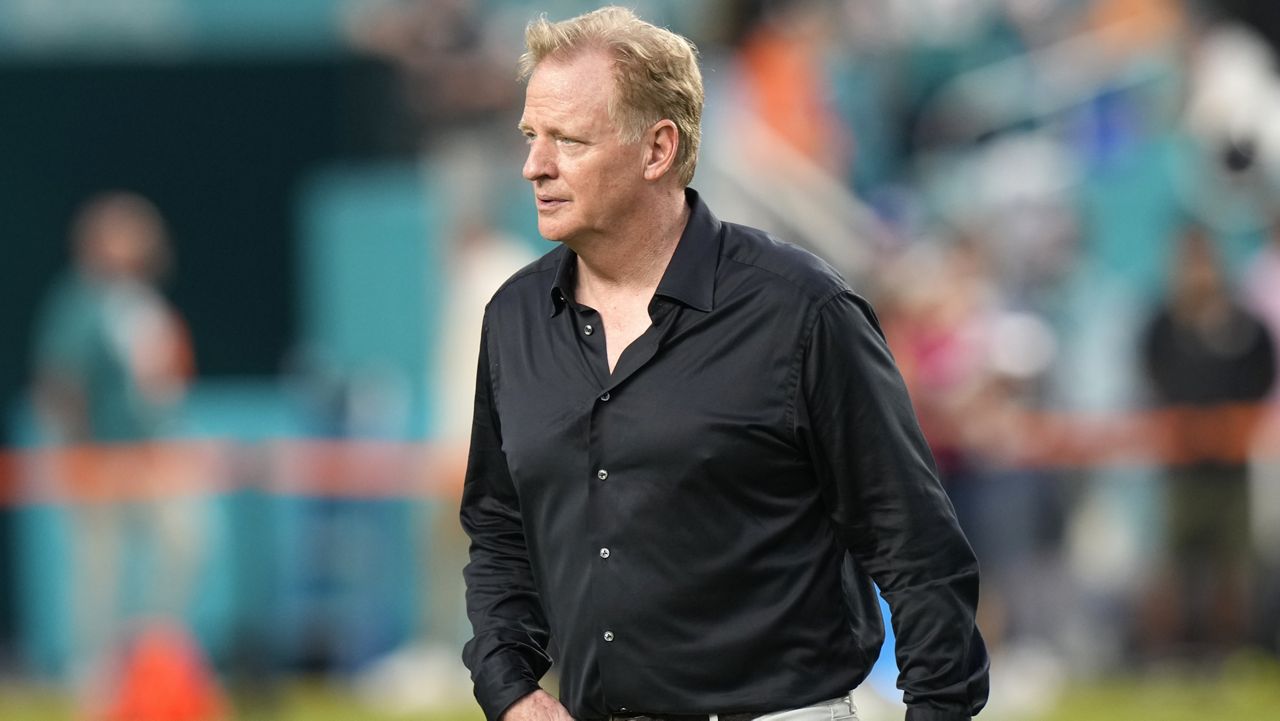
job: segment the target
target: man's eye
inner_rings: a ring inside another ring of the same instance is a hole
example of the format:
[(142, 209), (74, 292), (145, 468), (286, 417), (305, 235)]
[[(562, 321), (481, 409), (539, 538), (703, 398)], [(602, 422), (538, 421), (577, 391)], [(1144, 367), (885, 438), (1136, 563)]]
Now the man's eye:
[(579, 141), (572, 138), (561, 137), (556, 139), (560, 144), (565, 145), (575, 145), (579, 143)]

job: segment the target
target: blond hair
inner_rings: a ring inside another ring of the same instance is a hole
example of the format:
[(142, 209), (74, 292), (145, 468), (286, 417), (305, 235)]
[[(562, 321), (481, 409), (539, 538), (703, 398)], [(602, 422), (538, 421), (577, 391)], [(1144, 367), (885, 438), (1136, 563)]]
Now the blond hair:
[(539, 63), (549, 58), (568, 59), (582, 52), (601, 49), (611, 55), (616, 92), (609, 104), (609, 116), (625, 141), (639, 141), (646, 130), (660, 120), (669, 119), (676, 125), (679, 139), (674, 166), (682, 185), (690, 185), (696, 168), (704, 93), (695, 46), (684, 37), (641, 20), (630, 9), (608, 6), (565, 21), (552, 23), (543, 16), (527, 25), (525, 36), (527, 50), (519, 60), (520, 79), (527, 80)]

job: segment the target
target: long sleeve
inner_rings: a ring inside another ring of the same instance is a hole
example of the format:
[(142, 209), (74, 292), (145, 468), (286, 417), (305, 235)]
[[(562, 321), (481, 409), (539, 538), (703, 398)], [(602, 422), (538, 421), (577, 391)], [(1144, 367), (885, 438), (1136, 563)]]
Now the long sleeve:
[(481, 341), (471, 444), (461, 506), (461, 524), (470, 538), (470, 561), (465, 570), (467, 610), (475, 635), (464, 647), (463, 658), (475, 684), (475, 696), (489, 721), (496, 721), (515, 701), (538, 689), (538, 681), (552, 663), (545, 650), (549, 639), (548, 625), (533, 578), (517, 495), (502, 448), (501, 429), (493, 397), (493, 375), (488, 352), (487, 318)]
[(881, 590), (890, 607), (896, 636), (899, 683), (908, 706), (907, 721), (949, 721), (969, 718), (981, 709), (987, 698), (989, 665), (985, 646), (975, 623), (978, 588), (978, 565), (938, 479), (933, 460), (917, 422), (903, 382), (870, 307), (853, 293), (839, 292), (818, 309), (805, 347), (797, 393), (796, 428), (817, 472), (825, 504), (839, 539)]

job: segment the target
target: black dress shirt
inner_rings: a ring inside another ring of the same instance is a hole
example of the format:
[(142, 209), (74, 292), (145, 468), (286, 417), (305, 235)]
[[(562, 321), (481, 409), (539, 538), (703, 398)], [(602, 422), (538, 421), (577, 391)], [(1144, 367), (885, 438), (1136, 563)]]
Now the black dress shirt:
[(870, 307), (822, 260), (754, 229), (719, 221), (690, 189), (691, 217), (648, 309), (653, 324), (624, 351), (610, 374), (601, 315), (574, 301), (576, 255), (561, 245), (514, 276), (497, 292), (486, 310), (470, 454), (460, 517), (472, 541), (466, 576), (468, 610), (476, 634), (464, 651), (477, 698), (490, 721), (534, 689), (549, 666), (548, 643), (555, 638), (563, 704), (576, 719), (602, 719), (613, 713), (725, 713), (781, 710), (839, 696), (865, 679), (885, 636), (871, 581), (877, 582), (894, 613), (900, 681), (911, 721), (965, 719), (980, 709), (987, 695), (987, 655), (975, 623), (978, 567), (937, 477), (905, 390)]

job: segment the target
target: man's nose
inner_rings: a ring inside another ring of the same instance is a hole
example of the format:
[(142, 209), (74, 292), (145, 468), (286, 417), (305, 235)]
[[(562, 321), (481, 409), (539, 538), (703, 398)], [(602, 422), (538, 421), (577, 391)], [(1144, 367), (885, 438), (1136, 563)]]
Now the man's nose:
[(550, 144), (537, 139), (529, 143), (528, 154), (522, 172), (523, 176), (526, 180), (533, 181), (544, 178), (554, 177), (554, 164)]

